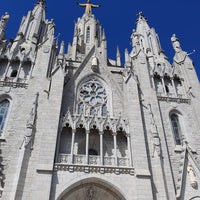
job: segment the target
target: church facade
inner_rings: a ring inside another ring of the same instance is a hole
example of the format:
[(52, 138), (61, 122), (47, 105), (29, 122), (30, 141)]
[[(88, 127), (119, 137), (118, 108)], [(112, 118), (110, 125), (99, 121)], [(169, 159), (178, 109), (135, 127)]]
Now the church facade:
[(149, 26), (143, 14), (139, 12), (136, 26), (131, 35), (132, 51), (125, 50), (125, 63), (121, 64), (121, 56), (117, 48), (116, 60), (108, 59), (107, 54), (107, 42), (105, 33), (101, 25), (92, 13), (92, 9), (100, 7), (89, 2), (77, 4), (85, 8), (85, 13), (75, 23), (73, 39), (67, 48), (63, 41), (59, 47), (54, 35), (55, 25), (52, 20), (47, 20), (45, 16), (45, 0), (39, 0), (34, 7), (22, 20), (16, 38), (8, 42), (5, 35), (6, 26), (10, 16), (6, 12), (2, 17), (0, 23), (0, 170), (0, 199), (5, 200), (132, 200), (200, 200), (200, 85), (192, 61), (186, 52), (182, 50), (179, 39), (174, 35), (170, 38), (175, 52), (173, 63), (170, 63), (161, 48), (158, 36), (153, 28)]

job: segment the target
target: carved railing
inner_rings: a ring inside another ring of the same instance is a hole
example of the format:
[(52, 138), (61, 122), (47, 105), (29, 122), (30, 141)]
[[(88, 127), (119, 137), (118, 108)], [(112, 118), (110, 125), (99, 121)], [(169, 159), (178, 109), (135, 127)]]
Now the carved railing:
[(0, 77), (0, 86), (16, 87), (20, 87), (27, 88), (28, 84), (28, 80), (24, 78), (8, 77)]
[[(59, 157), (58, 162), (60, 163), (80, 165), (85, 165), (86, 163), (86, 155), (73, 155), (73, 163), (69, 163), (71, 162), (71, 155), (69, 154), (59, 154)], [(103, 160), (104, 162), (104, 166), (116, 166), (115, 158), (110, 156), (105, 156)], [(89, 165), (101, 165), (100, 160), (100, 156), (93, 155), (89, 155)], [(123, 167), (128, 167), (129, 165), (129, 158), (119, 158), (118, 156), (117, 161), (118, 166)]]
[(104, 165), (107, 166), (114, 166), (115, 164), (115, 158), (113, 157), (104, 157)]
[(104, 164), (102, 166), (100, 156), (93, 155), (89, 155), (89, 160), (87, 165), (86, 159), (86, 155), (73, 155), (73, 160), (71, 159), (71, 155), (69, 154), (59, 154), (58, 161), (54, 166), (54, 170), (56, 171), (60, 171), (61, 170), (73, 172), (78, 171), (76, 172), (95, 173), (102, 173), (100, 174), (108, 173), (123, 174), (127, 174), (134, 175), (134, 169), (129, 163), (129, 159), (127, 158), (117, 158), (117, 162), (115, 162), (115, 158), (110, 156), (104, 156), (103, 160)]
[(123, 166), (124, 167), (129, 166), (129, 159), (127, 158), (118, 158), (118, 166)]
[(69, 164), (70, 162), (70, 154), (59, 154), (59, 161), (60, 163), (64, 163)]
[(159, 101), (163, 101), (172, 102), (182, 103), (191, 104), (191, 100), (184, 95), (182, 94), (177, 94), (177, 96), (175, 96), (175, 95), (171, 93), (167, 95), (165, 95), (165, 94), (161, 92), (157, 92), (157, 96)]
[(73, 158), (74, 158), (73, 161), (74, 161), (73, 164), (85, 164), (86, 162), (86, 156), (84, 155), (74, 155)]
[(100, 156), (89, 155), (89, 164), (92, 165), (100, 165)]

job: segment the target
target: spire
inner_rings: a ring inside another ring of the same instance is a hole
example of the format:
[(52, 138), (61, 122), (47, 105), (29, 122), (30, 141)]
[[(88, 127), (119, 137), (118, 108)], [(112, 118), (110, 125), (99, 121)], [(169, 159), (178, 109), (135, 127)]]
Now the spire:
[(60, 49), (58, 58), (61, 59), (64, 57), (65, 46), (64, 41), (62, 41), (60, 47)]
[(121, 58), (120, 53), (118, 45), (117, 47), (116, 60), (116, 66), (121, 66)]
[(102, 40), (106, 40), (106, 36), (104, 28), (103, 31)]
[(136, 31), (140, 33), (142, 33), (142, 30), (149, 30), (150, 28), (148, 24), (148, 20), (147, 19), (143, 14), (142, 12), (139, 12), (137, 16), (138, 16), (138, 18), (136, 24), (137, 22), (137, 27)]
[(91, 5), (90, 0), (87, 0), (87, 3), (83, 4), (78, 2), (76, 3), (81, 7), (85, 7), (85, 14), (89, 14), (87, 15), (92, 14), (92, 8), (98, 8), (102, 5), (98, 5), (92, 4)]

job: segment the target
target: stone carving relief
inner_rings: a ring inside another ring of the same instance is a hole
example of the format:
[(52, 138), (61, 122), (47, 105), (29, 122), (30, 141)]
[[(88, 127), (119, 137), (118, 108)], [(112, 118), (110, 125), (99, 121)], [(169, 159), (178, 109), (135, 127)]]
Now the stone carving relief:
[(93, 186), (89, 186), (88, 188), (87, 186), (86, 193), (86, 200), (95, 200), (96, 199), (97, 191), (95, 187)]
[(193, 188), (196, 189), (197, 189), (198, 185), (196, 175), (194, 169), (191, 164), (192, 163), (189, 163), (187, 169), (188, 174), (190, 179), (190, 183)]
[(92, 55), (92, 64), (91, 68), (93, 72), (98, 72), (98, 58), (97, 58), (95, 53), (93, 57)]

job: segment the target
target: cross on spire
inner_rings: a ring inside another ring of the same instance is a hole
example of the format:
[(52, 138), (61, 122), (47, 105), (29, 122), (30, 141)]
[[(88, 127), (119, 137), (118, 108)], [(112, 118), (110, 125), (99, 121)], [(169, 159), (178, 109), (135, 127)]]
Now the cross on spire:
[(87, 0), (87, 3), (83, 4), (78, 2), (76, 3), (81, 7), (85, 7), (85, 13), (87, 14), (91, 14), (92, 12), (92, 8), (98, 8), (102, 5), (98, 5), (92, 4), (91, 5), (90, 0)]

